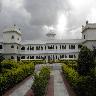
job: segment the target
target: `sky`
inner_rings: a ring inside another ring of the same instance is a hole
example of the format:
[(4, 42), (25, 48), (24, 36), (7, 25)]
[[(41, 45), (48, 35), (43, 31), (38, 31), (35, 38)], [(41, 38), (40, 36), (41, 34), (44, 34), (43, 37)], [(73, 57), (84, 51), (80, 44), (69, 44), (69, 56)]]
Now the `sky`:
[(0, 0), (0, 38), (2, 38), (2, 36), (4, 29), (5, 29), (15, 24), (16, 24), (17, 28), (20, 28), (23, 36), (22, 35), (22, 39), (32, 40), (34, 39), (45, 38), (46, 33), (50, 31), (48, 30), (54, 30), (54, 31), (57, 35), (56, 34), (56, 38), (62, 39), (80, 39), (82, 36), (81, 32), (82, 30), (81, 26), (84, 25), (85, 25), (87, 19), (90, 23), (96, 23), (96, 0)]

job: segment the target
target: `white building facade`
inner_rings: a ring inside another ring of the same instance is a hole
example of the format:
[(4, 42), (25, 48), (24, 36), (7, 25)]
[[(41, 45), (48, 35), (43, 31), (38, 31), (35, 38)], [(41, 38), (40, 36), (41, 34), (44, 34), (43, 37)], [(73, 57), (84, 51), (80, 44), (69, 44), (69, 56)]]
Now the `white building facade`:
[(51, 60), (54, 61), (62, 59), (76, 59), (78, 58), (78, 54), (80, 50), (80, 44), (86, 45), (88, 48), (93, 49), (93, 46), (96, 46), (96, 24), (94, 23), (88, 23), (88, 21), (86, 21), (86, 25), (84, 26), (82, 26), (82, 39), (61, 39), (55, 39), (55, 35), (57, 35), (52, 30), (46, 34), (46, 39), (38, 40), (28, 40), (22, 41), (21, 37), (22, 35), (22, 33), (16, 27), (16, 26), (13, 27), (4, 31), (3, 34), (3, 39), (0, 43), (0, 54), (2, 54), (3, 55), (5, 59), (9, 59), (22, 60), (31, 60), (42, 59), (47, 61), (47, 62)]

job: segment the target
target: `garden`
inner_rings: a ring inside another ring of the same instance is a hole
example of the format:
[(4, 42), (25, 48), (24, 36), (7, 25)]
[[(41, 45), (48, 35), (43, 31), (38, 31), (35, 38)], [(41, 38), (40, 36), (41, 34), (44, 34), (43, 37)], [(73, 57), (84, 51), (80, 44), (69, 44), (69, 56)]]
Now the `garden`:
[(15, 60), (3, 60), (0, 64), (0, 96), (2, 96), (2, 94), (3, 94), (8, 90), (13, 87), (17, 84), (22, 81), (27, 77), (33, 74), (35, 67), (33, 63), (31, 62), (24, 63), (21, 61), (16, 62)]
[(78, 96), (96, 96), (96, 49), (92, 50), (94, 51), (89, 50), (86, 46), (82, 46), (80, 53), (79, 51), (79, 56), (77, 62), (76, 60), (74, 61), (75, 60), (69, 61), (71, 60), (67, 61), (69, 60), (63, 62), (62, 68), (63, 74), (64, 76), (72, 87), (75, 92), (77, 95)]
[(33, 90), (34, 96), (44, 96), (46, 93), (48, 83), (50, 76), (50, 69), (47, 67), (42, 67), (40, 71), (36, 73), (34, 72), (35, 66), (35, 65), (40, 63), (41, 64), (45, 62), (42, 60), (27, 61), (27, 60), (22, 61), (8, 60), (3, 60), (0, 64), (0, 96), (1, 96), (16, 85), (17, 84), (21, 82), (26, 78), (31, 75), (34, 76), (34, 81), (31, 88)]

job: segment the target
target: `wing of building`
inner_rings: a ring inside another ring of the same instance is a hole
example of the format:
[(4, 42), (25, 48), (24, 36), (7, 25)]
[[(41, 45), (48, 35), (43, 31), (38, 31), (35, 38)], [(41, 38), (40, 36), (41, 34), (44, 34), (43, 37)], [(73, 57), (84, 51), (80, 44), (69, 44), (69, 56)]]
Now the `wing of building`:
[(66, 59), (76, 59), (78, 58), (78, 54), (80, 50), (79, 45), (80, 47), (80, 43), (81, 44), (85, 45), (92, 50), (96, 45), (96, 24), (94, 23), (88, 23), (88, 21), (86, 21), (86, 25), (84, 26), (82, 26), (82, 39), (56, 39), (55, 36), (56, 35), (54, 31), (52, 30), (46, 34), (46, 39), (36, 40), (28, 40), (22, 41), (21, 37), (22, 35), (22, 34), (19, 29), (16, 28), (16, 26), (14, 26), (5, 30), (4, 29), (3, 36), (3, 40), (0, 41), (0, 54), (4, 56), (4, 58), (9, 59), (22, 60), (26, 60), (41, 59), (45, 59), (47, 61), (52, 60), (57, 61), (55, 60)]

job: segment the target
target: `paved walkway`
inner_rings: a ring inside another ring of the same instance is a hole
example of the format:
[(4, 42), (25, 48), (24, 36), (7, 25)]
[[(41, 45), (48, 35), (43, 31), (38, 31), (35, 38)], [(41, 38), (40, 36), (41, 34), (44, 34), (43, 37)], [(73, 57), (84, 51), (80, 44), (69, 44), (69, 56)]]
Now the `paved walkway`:
[(17, 88), (11, 93), (9, 94), (11, 95), (3, 95), (6, 96), (24, 96), (26, 93), (31, 87), (33, 82), (32, 78), (29, 78), (28, 80), (23, 83), (25, 84), (23, 84)]
[[(54, 88), (53, 89), (54, 93), (53, 91), (54, 95), (55, 96), (69, 96), (67, 90), (63, 81), (63, 79), (60, 73), (60, 66), (54, 64), (52, 68), (53, 70), (51, 74), (53, 76), (54, 80), (52, 81), (55, 83), (52, 84)], [(17, 88), (12, 92), (11, 93), (10, 95), (3, 95), (6, 96), (24, 96), (26, 93), (31, 87), (33, 82), (32, 78), (30, 78), (23, 83), (25, 84), (23, 84)], [(40, 69), (39, 67), (41, 67), (41, 66), (40, 64), (39, 66), (38, 65), (36, 69), (38, 69), (34, 71), (38, 72)]]
[(61, 75), (59, 70), (55, 70), (53, 71), (54, 77), (54, 96), (69, 96), (69, 95), (66, 88), (64, 83), (63, 80), (62, 76)]

